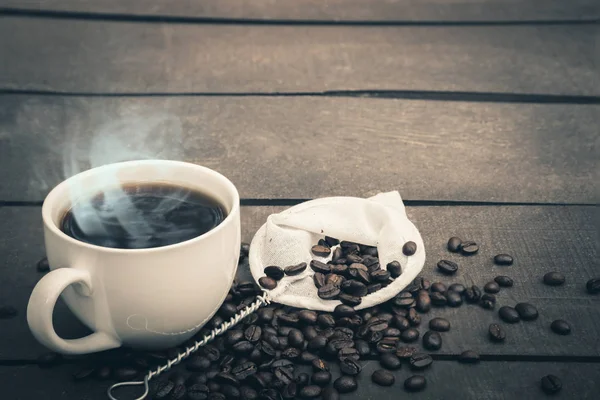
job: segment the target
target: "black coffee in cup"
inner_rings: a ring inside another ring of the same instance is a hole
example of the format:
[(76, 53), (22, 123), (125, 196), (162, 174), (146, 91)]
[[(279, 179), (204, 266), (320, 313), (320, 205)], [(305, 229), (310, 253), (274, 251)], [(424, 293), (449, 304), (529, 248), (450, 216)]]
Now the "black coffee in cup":
[(138, 249), (159, 247), (179, 243), (199, 236), (217, 227), (227, 215), (226, 208), (210, 195), (188, 188), (171, 184), (139, 183), (109, 189), (90, 198), (76, 201), (63, 217), (60, 224), (61, 230), (71, 237), (84, 242), (104, 247), (124, 249)]

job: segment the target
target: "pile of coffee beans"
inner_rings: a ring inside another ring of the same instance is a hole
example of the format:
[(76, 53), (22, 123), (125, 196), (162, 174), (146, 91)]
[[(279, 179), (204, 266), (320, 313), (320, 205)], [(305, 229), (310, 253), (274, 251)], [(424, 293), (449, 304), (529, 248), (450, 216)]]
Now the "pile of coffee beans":
[[(326, 237), (311, 249), (315, 255), (321, 257), (332, 255), (332, 260), (326, 263), (316, 261), (287, 266), (267, 266), (258, 283), (265, 289), (273, 289), (281, 279), (303, 273), (309, 266), (314, 272), (315, 286), (321, 299), (336, 299), (342, 302), (331, 313), (295, 308), (273, 303), (249, 315), (237, 325), (175, 366), (171, 370), (150, 381), (152, 399), (226, 400), (231, 399), (251, 400), (256, 399), (276, 400), (297, 398), (335, 400), (344, 394), (356, 391), (365, 360), (378, 360), (380, 367), (370, 377), (373, 384), (386, 387), (398, 385), (393, 372), (407, 364), (411, 372), (401, 385), (407, 393), (426, 390), (427, 382), (424, 372), (433, 365), (435, 352), (442, 348), (444, 335), (452, 329), (451, 321), (440, 317), (432, 318), (426, 327), (421, 326), (421, 315), (427, 313), (434, 307), (461, 307), (463, 303), (476, 304), (485, 309), (493, 309), (496, 305), (495, 294), (515, 284), (509, 276), (498, 276), (483, 286), (483, 291), (474, 284), (467, 287), (460, 283), (446, 284), (419, 277), (386, 303), (359, 311), (355, 310), (362, 298), (388, 285), (403, 272), (399, 262), (394, 261), (381, 268), (376, 248)], [(179, 347), (160, 352), (140, 352), (121, 349), (95, 354), (80, 360), (73, 379), (78, 381), (93, 378), (100, 380), (139, 380), (151, 369), (156, 369), (179, 354), (253, 302), (263, 289), (251, 281), (239, 281), (234, 284), (219, 311), (196, 336)], [(502, 305), (497, 312), (501, 320), (510, 324), (538, 319), (539, 311), (531, 304), (522, 302), (512, 306)], [(478, 244), (453, 237), (447, 243), (448, 250), (470, 256), (478, 252)], [(490, 341), (501, 344), (508, 337), (502, 324), (494, 323), (489, 326), (487, 333)], [(546, 393), (555, 393), (563, 387), (558, 377), (550, 375), (541, 378), (541, 389)], [(46, 353), (38, 359), (39, 366), (48, 367), (62, 363), (62, 357), (54, 353)], [(460, 268), (456, 262), (441, 259), (436, 268), (446, 275), (452, 275)], [(564, 336), (571, 333), (571, 325), (563, 320), (556, 320), (549, 326), (553, 332)], [(471, 350), (465, 350), (456, 359), (462, 363), (474, 364), (480, 361), (479, 355)], [(513, 257), (507, 254), (494, 256), (494, 264), (505, 266), (513, 264)], [(587, 282), (586, 289), (591, 295), (600, 292), (600, 277)], [(408, 241), (401, 250), (408, 256), (415, 254), (417, 245)], [(243, 243), (239, 263), (247, 262), (249, 245)], [(13, 315), (16, 311), (0, 306), (0, 315)], [(544, 277), (543, 281), (558, 282), (560, 277), (553, 273), (551, 279)]]

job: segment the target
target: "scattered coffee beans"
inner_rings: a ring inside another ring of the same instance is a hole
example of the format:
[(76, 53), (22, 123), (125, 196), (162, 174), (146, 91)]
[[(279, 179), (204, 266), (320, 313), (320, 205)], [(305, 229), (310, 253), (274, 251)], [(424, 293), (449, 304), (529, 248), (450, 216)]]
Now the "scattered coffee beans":
[(298, 264), (289, 266), (284, 269), (284, 273), (289, 276), (295, 276), (300, 274), (306, 270), (307, 266), (308, 265), (304, 262)]
[(390, 372), (386, 370), (382, 369), (373, 372), (371, 378), (374, 383), (381, 386), (391, 386), (395, 383), (395, 379), (394, 375)]
[(447, 305), (451, 307), (457, 307), (461, 306), (463, 302), (462, 297), (460, 294), (454, 291), (450, 290), (448, 290), (445, 296), (447, 301)]
[(456, 237), (451, 237), (448, 242), (447, 245), (447, 249), (452, 252), (459, 252), (461, 248), (462, 242), (460, 238)]
[(431, 284), (431, 289), (430, 287), (431, 292), (445, 293), (447, 290), (447, 289), (446, 285), (440, 282), (435, 282)]
[(544, 275), (543, 280), (544, 284), (545, 284), (549, 286), (559, 286), (565, 283), (565, 276), (562, 274), (558, 272), (549, 272)]
[(386, 267), (392, 278), (396, 278), (400, 276), (402, 272), (401, 264), (397, 261), (393, 261), (389, 263), (388, 263)]
[(440, 334), (438, 332), (434, 331), (427, 331), (423, 336), (422, 343), (423, 341), (423, 346), (425, 349), (434, 351), (440, 349), (442, 345), (442, 338)]
[(325, 257), (329, 256), (331, 252), (331, 251), (330, 247), (323, 245), (316, 245), (312, 247), (312, 251), (316, 256)]
[(515, 307), (515, 309), (518, 313), (522, 320), (527, 321), (529, 321), (537, 319), (539, 315), (537, 310), (534, 306), (529, 303), (518, 303)]
[(415, 254), (417, 249), (417, 247), (416, 243), (412, 241), (407, 241), (403, 246), (402, 250), (404, 255), (409, 256), (411, 256)]
[(453, 291), (461, 295), (465, 292), (466, 289), (465, 286), (459, 283), (453, 283), (455, 284), (451, 284), (448, 288), (449, 291)]
[(429, 321), (429, 327), (432, 331), (445, 332), (449, 331), (451, 326), (449, 321), (443, 318), (437, 317), (438, 318), (434, 318)]
[(382, 354), (379, 361), (381, 366), (389, 370), (396, 370), (400, 369), (402, 364), (401, 363), (400, 359), (396, 354), (392, 353), (384, 353), (386, 354)]
[(481, 296), (480, 302), (480, 306), (483, 308), (488, 309), (492, 309), (495, 307), (496, 299), (494, 295), (487, 293), (486, 293)]
[(545, 375), (541, 380), (541, 387), (543, 391), (547, 394), (554, 394), (559, 392), (562, 388), (562, 383), (559, 378), (554, 375)]
[(490, 324), (488, 332), (489, 334), (490, 339), (495, 342), (501, 342), (505, 340), (506, 336), (505, 332), (499, 324)]
[(486, 293), (495, 294), (499, 292), (500, 292), (500, 286), (497, 282), (493, 281), (489, 282), (484, 285), (484, 290)]
[(507, 266), (514, 264), (513, 263), (513, 257), (507, 254), (499, 254), (494, 257), (494, 262), (496, 265)]
[(345, 375), (335, 380), (333, 386), (338, 392), (343, 394), (352, 392), (356, 390), (358, 386), (356, 380), (353, 376), (347, 376)]
[(264, 269), (264, 274), (268, 277), (273, 279), (277, 281), (282, 279), (284, 276), (284, 270), (281, 268), (277, 266), (269, 266)]
[(512, 287), (513, 285), (513, 281), (510, 277), (506, 276), (498, 276), (494, 278), (494, 281), (501, 287)]
[(260, 278), (259, 277), (258, 283), (264, 288), (268, 290), (276, 289), (277, 285), (277, 281), (269, 277), (265, 276)]
[(476, 303), (480, 300), (481, 296), (481, 290), (475, 285), (474, 285), (465, 290), (465, 298), (468, 303)]
[(409, 362), (412, 369), (417, 370), (422, 370), (428, 368), (433, 362), (433, 360), (430, 355), (429, 355), (425, 353), (414, 353), (410, 358)]
[(466, 241), (461, 243), (461, 251), (463, 255), (473, 255), (477, 253), (479, 249), (478, 245), (473, 241)]
[(551, 323), (551, 330), (556, 333), (560, 335), (567, 335), (571, 333), (571, 327), (569, 323), (563, 320), (556, 320)]
[(600, 293), (600, 277), (598, 278), (593, 278), (587, 281), (586, 286), (586, 290), (587, 290), (589, 294), (596, 294)]
[(44, 257), (37, 263), (36, 268), (38, 272), (48, 272), (50, 269), (49, 262), (48, 264), (48, 259), (45, 257)]
[(440, 260), (437, 264), (437, 266), (438, 270), (444, 274), (448, 275), (452, 275), (456, 273), (458, 269), (458, 264), (452, 261), (446, 260)]
[(518, 312), (513, 308), (508, 306), (502, 306), (499, 310), (498, 312), (499, 316), (504, 322), (511, 323), (511, 324), (516, 323), (520, 321), (520, 317)]
[(471, 350), (466, 350), (460, 354), (458, 361), (462, 363), (478, 363), (480, 360), (479, 354)]
[(401, 337), (402, 341), (406, 343), (411, 343), (417, 341), (419, 337), (419, 332), (417, 329), (413, 328), (408, 328), (402, 332)]
[(416, 392), (424, 390), (426, 386), (426, 380), (424, 376), (418, 375), (413, 375), (405, 380), (404, 385), (405, 390), (409, 391), (410, 392)]

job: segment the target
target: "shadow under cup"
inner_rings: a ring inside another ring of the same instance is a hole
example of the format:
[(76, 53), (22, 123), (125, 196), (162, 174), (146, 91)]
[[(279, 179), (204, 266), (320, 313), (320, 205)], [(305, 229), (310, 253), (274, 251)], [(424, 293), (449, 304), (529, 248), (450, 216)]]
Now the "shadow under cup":
[[(75, 315), (93, 331), (106, 333), (128, 347), (146, 349), (158, 349), (176, 346), (192, 336), (214, 315), (224, 300), (230, 288), (236, 272), (240, 248), (240, 235), (239, 195), (234, 185), (225, 177), (210, 169), (190, 163), (160, 160), (144, 160), (111, 164), (86, 171), (61, 183), (47, 196), (42, 209), (46, 250), (51, 269), (70, 268), (88, 271), (91, 278), (91, 292), (85, 285), (77, 283), (66, 288), (61, 295)], [(76, 240), (60, 230), (60, 223), (65, 214), (78, 200), (90, 198), (108, 187), (130, 184), (165, 184), (179, 186), (210, 195), (224, 207), (227, 216), (213, 229), (195, 238), (167, 246), (141, 249), (121, 249), (102, 247)]]

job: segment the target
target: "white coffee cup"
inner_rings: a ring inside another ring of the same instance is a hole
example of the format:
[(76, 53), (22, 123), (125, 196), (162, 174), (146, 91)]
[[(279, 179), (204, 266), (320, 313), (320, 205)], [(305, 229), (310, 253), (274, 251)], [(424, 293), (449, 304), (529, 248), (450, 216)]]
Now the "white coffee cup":
[[(122, 346), (144, 349), (163, 349), (178, 345), (193, 336), (216, 312), (224, 300), (235, 276), (240, 248), (240, 222), (239, 195), (234, 185), (222, 175), (205, 167), (189, 163), (164, 160), (141, 160), (111, 164), (88, 170), (66, 180), (54, 188), (45, 199), (42, 210), (46, 251), (51, 271), (38, 282), (31, 295), (27, 311), (28, 324), (35, 338), (52, 350), (65, 354), (78, 354), (96, 352)], [(168, 183), (198, 190), (212, 196), (226, 208), (227, 216), (217, 227), (202, 235), (186, 241), (162, 247), (142, 249), (117, 249), (98, 246), (79, 241), (65, 234), (59, 227), (62, 217), (78, 199), (88, 198), (111, 186), (130, 183)], [(95, 333), (82, 338), (69, 340), (58, 337), (53, 327), (52, 314), (56, 301), (61, 294), (67, 305), (78, 318)]]

